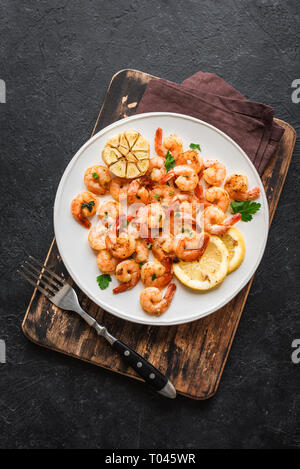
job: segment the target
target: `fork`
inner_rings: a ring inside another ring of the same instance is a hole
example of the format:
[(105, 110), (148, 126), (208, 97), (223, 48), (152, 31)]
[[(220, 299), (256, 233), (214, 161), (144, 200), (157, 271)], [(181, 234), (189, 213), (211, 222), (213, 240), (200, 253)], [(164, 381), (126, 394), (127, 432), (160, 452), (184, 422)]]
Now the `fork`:
[(102, 326), (91, 316), (82, 309), (79, 303), (77, 295), (74, 289), (60, 276), (41, 263), (33, 257), (29, 256), (31, 262), (26, 260), (17, 272), (26, 280), (43, 294), (55, 305), (63, 310), (77, 312), (89, 325), (95, 329), (98, 335), (104, 337), (112, 347), (143, 379), (152, 388), (160, 394), (166, 397), (175, 399), (176, 395), (176, 391), (170, 380), (144, 358), (127, 345), (109, 333), (106, 327)]

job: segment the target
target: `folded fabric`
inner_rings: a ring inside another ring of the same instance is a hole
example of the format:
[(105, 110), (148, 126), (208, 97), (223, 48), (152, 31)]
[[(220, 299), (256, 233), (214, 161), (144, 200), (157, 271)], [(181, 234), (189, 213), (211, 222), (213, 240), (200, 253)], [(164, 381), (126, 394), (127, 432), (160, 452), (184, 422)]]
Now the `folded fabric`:
[(274, 109), (268, 105), (248, 100), (231, 86), (215, 74), (199, 72), (186, 80), (180, 85), (161, 79), (152, 79), (149, 83), (137, 109), (137, 113), (154, 112), (163, 111), (184, 114), (200, 119), (216, 127), (231, 137), (243, 149), (254, 164), (261, 176), (267, 164), (276, 151), (284, 131), (273, 119), (274, 115)]

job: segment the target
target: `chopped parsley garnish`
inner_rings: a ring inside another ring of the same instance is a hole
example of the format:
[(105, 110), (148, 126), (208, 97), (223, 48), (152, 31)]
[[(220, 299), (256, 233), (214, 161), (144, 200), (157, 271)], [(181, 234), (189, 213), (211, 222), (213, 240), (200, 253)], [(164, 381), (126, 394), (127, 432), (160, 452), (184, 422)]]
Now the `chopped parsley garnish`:
[(235, 201), (230, 203), (230, 206), (234, 214), (239, 213), (241, 214), (241, 220), (245, 222), (251, 221), (253, 217), (251, 216), (254, 214), (260, 209), (261, 205), (260, 203), (254, 202), (248, 200), (243, 202)]
[(170, 184), (167, 180), (166, 185), (170, 186)]
[(191, 143), (190, 146), (190, 148), (194, 150), (197, 149), (200, 151), (201, 151), (200, 145), (198, 144)]
[(152, 275), (152, 281), (156, 279), (157, 277), (155, 273)]
[(143, 264), (141, 261), (139, 264), (139, 268), (142, 268)]
[(165, 164), (165, 169), (168, 171), (172, 169), (176, 166), (176, 162), (172, 154), (168, 151), (166, 156), (164, 166)]
[(88, 212), (92, 212), (93, 208), (93, 207), (95, 204), (95, 202), (93, 201), (89, 201), (91, 202), (83, 203), (81, 205), (82, 210), (84, 208), (86, 208), (90, 211)]
[(160, 215), (159, 217), (159, 221), (160, 223), (162, 219), (162, 215)]
[(181, 216), (180, 212), (176, 212), (175, 215), (175, 217), (180, 217)]
[(99, 176), (96, 172), (94, 172), (93, 171), (92, 176), (96, 181), (99, 177)]
[(157, 193), (156, 195), (155, 193), (154, 198), (158, 199), (160, 197)]
[(101, 290), (102, 290), (106, 289), (111, 281), (112, 280), (110, 275), (108, 274), (101, 274), (103, 275), (99, 275), (96, 280), (97, 280), (98, 285)]

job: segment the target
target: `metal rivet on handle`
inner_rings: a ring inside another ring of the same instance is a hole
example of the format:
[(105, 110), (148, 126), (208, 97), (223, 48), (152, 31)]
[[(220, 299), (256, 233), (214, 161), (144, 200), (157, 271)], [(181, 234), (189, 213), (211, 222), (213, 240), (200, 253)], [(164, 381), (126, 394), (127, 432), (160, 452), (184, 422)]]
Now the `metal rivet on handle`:
[(155, 374), (153, 373), (152, 372), (149, 376), (150, 379), (155, 379)]
[(140, 362), (138, 362), (137, 365), (138, 368), (141, 368), (142, 367), (142, 363)]
[(129, 356), (130, 354), (130, 353), (127, 349), (124, 353), (125, 356)]

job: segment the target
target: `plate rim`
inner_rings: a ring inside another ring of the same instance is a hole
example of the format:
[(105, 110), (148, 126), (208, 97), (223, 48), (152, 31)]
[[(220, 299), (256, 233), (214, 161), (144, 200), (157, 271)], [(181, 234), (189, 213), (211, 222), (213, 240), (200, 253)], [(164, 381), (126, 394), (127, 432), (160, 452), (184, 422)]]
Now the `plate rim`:
[[(205, 317), (219, 310), (231, 301), (247, 284), (255, 273), (262, 259), (266, 247), (269, 230), (269, 207), (262, 181), (254, 165), (245, 152), (234, 140), (225, 133), (216, 127), (204, 121), (188, 115), (178, 113), (166, 112), (150, 112), (133, 115), (129, 117), (123, 118), (110, 124), (102, 129), (86, 141), (78, 150), (71, 159), (65, 169), (59, 183), (56, 193), (53, 212), (54, 232), (58, 250), (64, 265), (73, 280), (89, 299), (109, 313), (115, 316), (132, 323), (141, 324), (151, 326), (168, 326), (184, 324), (196, 321)], [(131, 122), (141, 118), (156, 117), (161, 117), (163, 116), (172, 117), (189, 120), (206, 126), (217, 132), (226, 139), (238, 149), (246, 159), (248, 163), (256, 174), (261, 182), (262, 189), (261, 196), (264, 200), (264, 219), (266, 227), (264, 240), (256, 263), (250, 274), (248, 274), (246, 278), (239, 288), (222, 302), (217, 309), (212, 308), (204, 314), (199, 313), (197, 317), (190, 318), (182, 320), (173, 320), (169, 321), (159, 320), (155, 323), (147, 321), (147, 318), (134, 320), (125, 313), (120, 314), (108, 305), (102, 302), (92, 294), (88, 293), (87, 289), (81, 283), (69, 265), (65, 257), (59, 241), (57, 222), (59, 203), (62, 193), (65, 181), (73, 166), (82, 153), (89, 146), (96, 140), (107, 132), (121, 125), (125, 122)]]

